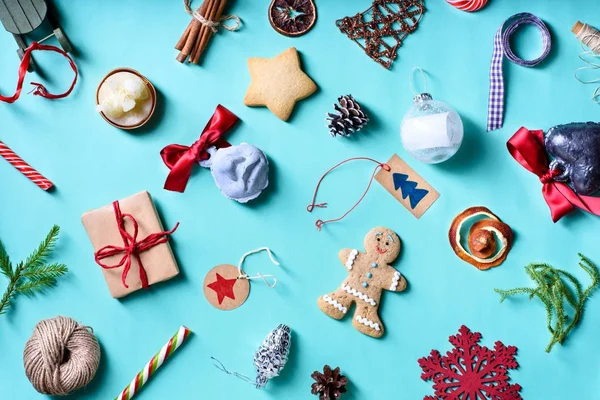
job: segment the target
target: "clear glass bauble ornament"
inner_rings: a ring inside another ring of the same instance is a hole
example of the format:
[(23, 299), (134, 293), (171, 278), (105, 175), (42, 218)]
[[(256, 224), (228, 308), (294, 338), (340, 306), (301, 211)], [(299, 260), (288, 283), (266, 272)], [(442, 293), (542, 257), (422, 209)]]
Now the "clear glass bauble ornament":
[(449, 105), (441, 101), (433, 100), (430, 94), (424, 93), (415, 96), (413, 105), (404, 116), (401, 124), (400, 135), (403, 146), (410, 155), (419, 161), (430, 164), (435, 164), (448, 160), (457, 152), (461, 145), (464, 134), (463, 123), (458, 113)]

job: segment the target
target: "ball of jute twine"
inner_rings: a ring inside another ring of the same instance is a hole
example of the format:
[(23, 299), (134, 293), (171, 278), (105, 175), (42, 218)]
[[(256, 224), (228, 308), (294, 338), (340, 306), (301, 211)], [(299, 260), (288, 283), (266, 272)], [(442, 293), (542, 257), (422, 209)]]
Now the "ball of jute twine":
[(26, 344), (23, 356), (26, 375), (38, 392), (50, 395), (66, 395), (88, 384), (94, 376), (98, 368), (101, 354), (99, 344), (91, 329), (80, 324), (72, 318), (60, 316), (40, 321), (35, 327), (33, 334)]

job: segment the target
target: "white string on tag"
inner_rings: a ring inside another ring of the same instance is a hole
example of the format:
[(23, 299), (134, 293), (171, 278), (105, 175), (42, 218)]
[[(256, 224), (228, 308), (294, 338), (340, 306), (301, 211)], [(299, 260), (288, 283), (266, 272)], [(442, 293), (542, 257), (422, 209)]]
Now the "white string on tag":
[[(271, 274), (264, 274), (258, 273), (254, 276), (250, 276), (244, 272), (242, 267), (244, 262), (247, 257), (253, 254), (263, 251), (267, 252), (272, 263), (279, 266), (280, 264), (274, 257), (271, 251), (268, 247), (262, 247), (257, 249), (249, 251), (242, 256), (238, 264), (239, 275), (237, 279), (248, 279), (246, 280), (262, 279), (269, 288), (273, 288), (277, 285), (277, 280), (275, 276)], [(272, 279), (272, 284), (268, 279), (268, 278)]]

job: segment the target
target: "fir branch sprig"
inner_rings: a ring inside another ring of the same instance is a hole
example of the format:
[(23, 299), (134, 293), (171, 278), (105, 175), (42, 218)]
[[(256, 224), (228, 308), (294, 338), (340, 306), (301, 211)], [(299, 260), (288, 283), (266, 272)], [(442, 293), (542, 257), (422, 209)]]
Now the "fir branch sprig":
[(2, 241), (0, 241), (0, 273), (7, 277), (9, 281), (8, 287), (0, 300), (0, 315), (5, 313), (11, 305), (16, 295), (20, 293), (26, 295), (32, 296), (41, 291), (56, 284), (56, 279), (62, 276), (68, 271), (66, 265), (58, 263), (47, 264), (47, 261), (55, 245), (60, 229), (57, 225), (54, 225), (44, 240), (39, 246), (24, 262), (22, 261), (13, 267)]
[[(493, 289), (501, 295), (500, 303), (512, 295), (527, 294), (530, 300), (537, 296), (545, 306), (547, 317), (547, 328), (553, 336), (545, 351), (550, 352), (555, 344), (562, 344), (574, 327), (580, 322), (584, 309), (585, 302), (600, 283), (600, 272), (594, 263), (583, 255), (579, 254), (581, 259), (579, 265), (591, 278), (591, 283), (584, 291), (578, 280), (571, 274), (565, 271), (554, 268), (547, 264), (535, 263), (529, 264), (525, 269), (530, 278), (538, 285), (534, 288), (518, 288), (507, 290)], [(565, 308), (570, 307), (573, 311), (573, 315), (569, 316)]]

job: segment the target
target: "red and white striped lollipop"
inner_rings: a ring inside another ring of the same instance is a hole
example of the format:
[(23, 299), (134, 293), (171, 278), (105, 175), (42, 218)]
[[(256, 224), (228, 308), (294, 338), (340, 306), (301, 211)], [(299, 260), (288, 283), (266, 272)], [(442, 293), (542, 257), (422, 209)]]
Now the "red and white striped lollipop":
[(472, 12), (477, 11), (482, 8), (486, 5), (488, 0), (445, 0), (450, 4), (456, 8), (463, 11)]

